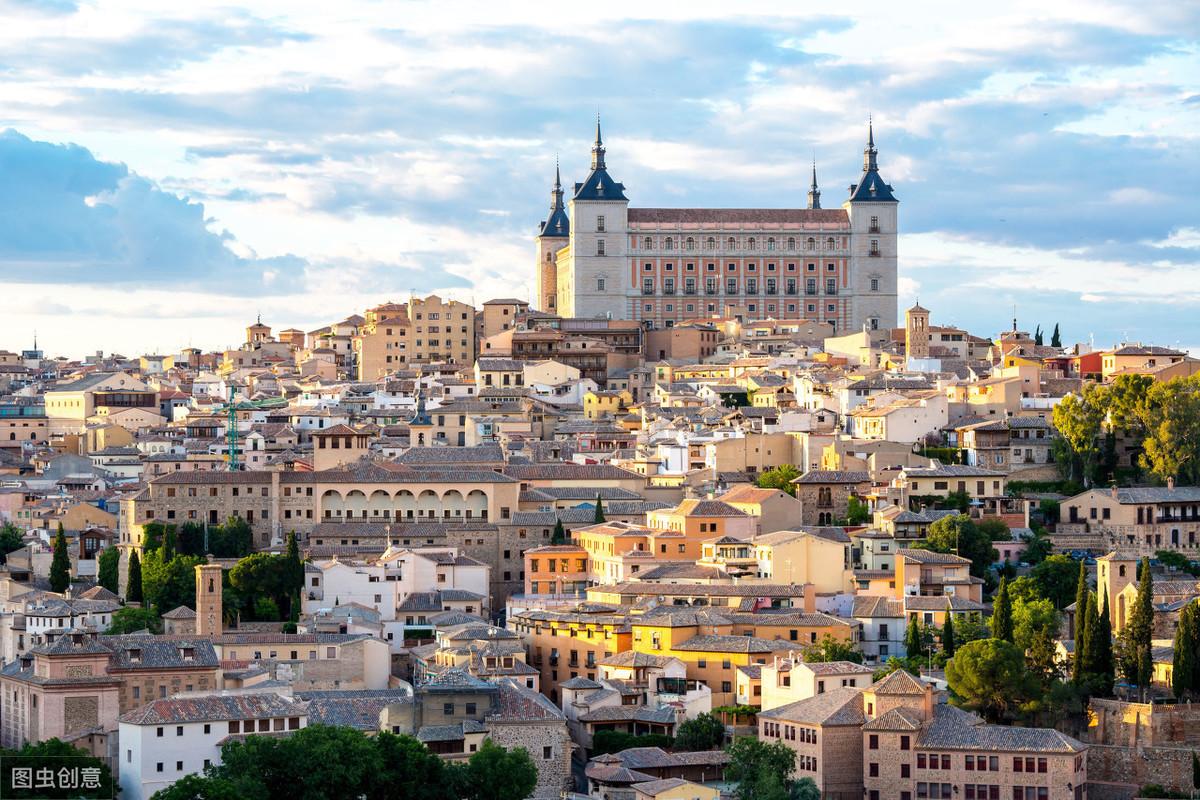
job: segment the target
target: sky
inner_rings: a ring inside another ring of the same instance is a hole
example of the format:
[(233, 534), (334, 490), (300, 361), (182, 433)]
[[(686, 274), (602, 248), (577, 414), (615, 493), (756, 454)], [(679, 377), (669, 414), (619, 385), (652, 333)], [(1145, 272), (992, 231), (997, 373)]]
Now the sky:
[(76, 357), (102, 349), (132, 355), (236, 346), (257, 314), (271, 326), (313, 329), (375, 304), (431, 291), (468, 302), (531, 294), (536, 223), (546, 215), (556, 157), (567, 184), (585, 175), (596, 113), (602, 114), (608, 166), (636, 206), (803, 207), (814, 157), (826, 208), (839, 206), (860, 171), (868, 116), (873, 119), (881, 173), (900, 199), (900, 309), (919, 298), (938, 324), (958, 324), (984, 336), (1010, 326), (1015, 307), (1021, 329), (1061, 327), (1065, 343), (1139, 341), (1200, 349), (1200, 6), (1194, 3), (1037, 2), (973, 3), (609, 2), (604, 4), (460, 2), (196, 3), (0, 0), (0, 349), (27, 349), (35, 333), (45, 352)]

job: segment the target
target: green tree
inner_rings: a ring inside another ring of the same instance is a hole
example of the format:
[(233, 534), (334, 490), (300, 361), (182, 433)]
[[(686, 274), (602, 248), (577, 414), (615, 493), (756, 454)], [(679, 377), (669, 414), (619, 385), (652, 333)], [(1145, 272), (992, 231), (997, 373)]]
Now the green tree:
[(297, 620), (300, 608), (300, 598), (304, 589), (305, 574), (303, 561), (300, 556), (295, 530), (288, 532), (287, 545), (284, 557), (284, 569), (286, 581), (285, 590), (282, 597), (283, 603), (279, 605), (283, 618)]
[[(30, 766), (40, 769), (48, 769), (55, 774), (62, 770), (96, 769), (100, 772), (97, 789), (72, 790), (70, 796), (74, 798), (114, 798), (118, 789), (107, 761), (93, 757), (88, 753), (56, 738), (52, 738), (35, 744), (27, 743), (18, 750), (5, 750), (2, 755), (15, 765)], [(13, 771), (6, 768), (3, 772), (3, 780), (0, 784), (0, 796), (7, 798), (44, 798), (47, 794), (45, 789), (13, 788)]]
[(1082, 622), (1086, 613), (1086, 606), (1089, 597), (1088, 578), (1086, 564), (1080, 560), (1078, 567), (1075, 595), (1075, 609), (1074, 616), (1075, 622), (1074, 637), (1075, 653), (1082, 652), (1083, 638)]
[(724, 741), (725, 728), (723, 723), (716, 717), (709, 713), (702, 713), (695, 718), (681, 723), (677, 729), (674, 746), (678, 750), (691, 751), (710, 750), (720, 745)]
[(595, 504), (593, 522), (596, 524), (606, 523), (606, 520), (604, 512), (602, 499), (599, 491), (596, 496), (596, 500)]
[(1200, 378), (1193, 376), (1188, 378), (1178, 377), (1166, 382), (1154, 382), (1146, 390), (1144, 404), (1140, 408), (1146, 431), (1138, 463), (1161, 481), (1173, 478), (1186, 485), (1200, 484)]
[(177, 780), (169, 786), (156, 792), (151, 796), (151, 800), (239, 800), (243, 797), (231, 782), (221, 779), (203, 776), (199, 774), (189, 774)]
[(1078, 590), (1077, 583), (1082, 563), (1063, 555), (1051, 555), (1030, 570), (1030, 577), (1036, 586), (1040, 596), (1051, 601), (1054, 608), (1065, 609), (1074, 599), (1078, 599)]
[(794, 770), (796, 753), (782, 742), (764, 743), (752, 737), (739, 737), (726, 749), (730, 759), (726, 771), (726, 779), (738, 784), (735, 796), (741, 800), (759, 800), (767, 790), (777, 791), (776, 786), (786, 789), (788, 778)]
[(967, 707), (977, 711), (991, 721), (998, 722), (1015, 713), (1035, 692), (1032, 685), (1033, 677), (1026, 669), (1023, 653), (1016, 645), (1000, 639), (992, 638), (974, 641), (960, 647), (946, 666), (946, 678), (951, 691)]
[(1052, 631), (1046, 628), (1039, 628), (1034, 634), (1026, 653), (1026, 665), (1031, 675), (1035, 676), (1041, 687), (1043, 697), (1049, 692), (1060, 676), (1060, 670), (1057, 651), (1057, 644)]
[(1172, 688), (1175, 697), (1182, 700), (1195, 694), (1198, 687), (1197, 657), (1200, 646), (1200, 634), (1197, 630), (1197, 621), (1196, 614), (1197, 604), (1194, 600), (1181, 610), (1174, 640), (1173, 655)]
[(1007, 579), (1002, 577), (993, 606), (993, 613), (991, 621), (992, 637), (1013, 643), (1014, 627), (1012, 602), (1009, 595)]
[(195, 567), (205, 562), (201, 557), (176, 555), (168, 561), (163, 561), (163, 549), (146, 553), (141, 566), (143, 592), (147, 606), (153, 606), (160, 616), (180, 606), (187, 605), (194, 605), (195, 595)]
[(450, 785), (449, 780), (449, 768), (441, 758), (428, 750), (424, 744), (412, 736), (382, 733), (373, 738), (383, 765), (383, 773), (379, 776), (374, 790), (368, 794), (369, 800), (389, 800), (393, 798), (443, 798), (457, 796), (457, 783)]
[(1057, 462), (1067, 479), (1083, 481), (1085, 486), (1091, 486), (1095, 479), (1100, 450), (1099, 443), (1101, 428), (1107, 409), (1107, 388), (1087, 383), (1080, 394), (1068, 393), (1054, 408), (1052, 415), (1053, 427), (1058, 431), (1068, 458), (1058, 457)]
[(54, 543), (52, 560), (49, 573), (49, 579), (51, 590), (57, 593), (63, 593), (70, 585), (71, 580), (70, 571), (70, 560), (63, 526), (60, 521)]
[(920, 627), (915, 614), (909, 617), (909, 619), (904, 638), (904, 642), (907, 658), (920, 657), (922, 649), (922, 637)]
[(1100, 637), (1099, 624), (1098, 601), (1095, 595), (1090, 593), (1086, 606), (1086, 613), (1082, 622), (1083, 632), (1083, 650), (1075, 654), (1080, 665), (1081, 675), (1084, 680), (1090, 680), (1090, 676), (1095, 675), (1099, 666), (1096, 662), (1097, 656), (1096, 648)]
[(1103, 596), (1100, 601), (1101, 609), (1097, 624), (1089, 638), (1088, 647), (1092, 655), (1088, 658), (1093, 665), (1093, 673), (1090, 677), (1092, 694), (1104, 697), (1112, 696), (1114, 680), (1114, 655), (1111, 620), (1107, 597)]
[(1061, 348), (1062, 346), (1059, 324), (1056, 321), (1051, 337), (1051, 346), (1057, 348)]
[(791, 800), (821, 800), (820, 789), (812, 778), (808, 777), (804, 777), (794, 782), (791, 791)]
[(1011, 541), (1012, 539), (1010, 528), (1002, 519), (995, 517), (989, 517), (978, 522), (977, 526), (981, 533), (985, 534), (990, 541)]
[(507, 750), (486, 738), (479, 750), (471, 756), (467, 763), (465, 786), (469, 800), (523, 800), (531, 795), (537, 783), (537, 769), (525, 748)]
[(564, 526), (560, 517), (556, 521), (551, 540), (551, 545), (563, 545), (567, 543)]
[(0, 527), (0, 564), (6, 563), (8, 554), (23, 547), (23, 533), (20, 528), (11, 523), (6, 521)]
[(141, 603), (144, 596), (143, 591), (142, 574), (139, 555), (137, 550), (131, 550), (129, 559), (126, 594), (127, 601)]
[(930, 526), (925, 545), (929, 550), (945, 553), (955, 553), (971, 561), (970, 574), (983, 579), (996, 559), (997, 552), (992, 546), (990, 536), (981, 532), (967, 514), (940, 517)]
[(943, 625), (941, 638), (942, 652), (947, 658), (953, 657), (956, 645), (955, 638), (954, 618), (952, 613), (947, 613), (945, 625)]
[(847, 661), (861, 664), (863, 660), (862, 654), (856, 649), (852, 643), (844, 640), (837, 639), (826, 633), (818, 643), (810, 645), (803, 650), (804, 661), (813, 662)]
[(1043, 346), (1043, 333), (1039, 324), (1036, 328), (1034, 338), (1035, 345), (1039, 346)]
[(1033, 647), (1038, 636), (1045, 632), (1049, 633), (1052, 641), (1059, 624), (1058, 612), (1050, 601), (1042, 599), (1012, 601), (1012, 609), (1013, 643), (1026, 652)]
[(266, 598), (271, 599), (277, 609), (284, 604), (283, 598), (287, 597), (291, 588), (291, 580), (289, 576), (289, 567), (285, 556), (262, 553), (255, 553), (240, 560), (229, 573), (232, 586), (237, 590), (242, 602), (242, 610), (248, 614), (255, 614), (258, 598)]
[(865, 524), (871, 520), (871, 514), (867, 503), (852, 495), (848, 500), (848, 513), (846, 519), (846, 524), (852, 526)]
[(113, 613), (111, 626), (107, 629), (106, 634), (111, 635), (127, 634), (145, 629), (154, 634), (160, 634), (163, 630), (162, 619), (151, 609), (131, 606), (122, 608)]
[(776, 468), (764, 472), (759, 475), (757, 482), (759, 488), (777, 489), (794, 496), (797, 487), (791, 482), (800, 476), (799, 470), (794, 465), (784, 464)]
[(116, 546), (109, 546), (100, 553), (98, 560), (98, 584), (115, 594), (119, 593), (119, 569), (120, 551)]
[(1137, 596), (1127, 624), (1122, 632), (1121, 643), (1121, 667), (1123, 675), (1128, 682), (1137, 685), (1144, 699), (1148, 690), (1152, 673), (1152, 653), (1151, 644), (1153, 632), (1153, 607), (1152, 603), (1153, 581), (1148, 558), (1143, 558), (1139, 578)]
[(1082, 601), (1076, 603), (1076, 609), (1074, 617), (1075, 630), (1074, 647), (1072, 667), (1072, 680), (1077, 685), (1083, 684), (1086, 677), (1086, 660), (1088, 627), (1087, 627), (1092, 599), (1091, 593), (1085, 589)]

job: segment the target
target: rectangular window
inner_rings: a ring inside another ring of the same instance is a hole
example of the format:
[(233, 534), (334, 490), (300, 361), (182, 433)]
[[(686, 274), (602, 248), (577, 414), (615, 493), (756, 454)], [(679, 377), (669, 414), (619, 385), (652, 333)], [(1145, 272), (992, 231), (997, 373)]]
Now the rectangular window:
[(596, 230), (599, 232), (605, 232), (605, 217), (601, 215), (597, 217)]

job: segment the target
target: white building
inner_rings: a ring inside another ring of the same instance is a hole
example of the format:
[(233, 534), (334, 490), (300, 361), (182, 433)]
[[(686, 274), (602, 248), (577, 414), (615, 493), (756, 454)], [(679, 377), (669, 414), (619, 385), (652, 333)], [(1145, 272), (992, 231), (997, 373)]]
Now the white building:
[(200, 773), (211, 764), (220, 764), (222, 741), (228, 737), (254, 733), (284, 734), (307, 726), (307, 705), (274, 692), (186, 696), (157, 700), (119, 717), (119, 758), (118, 771), (122, 800), (143, 800), (189, 774)]

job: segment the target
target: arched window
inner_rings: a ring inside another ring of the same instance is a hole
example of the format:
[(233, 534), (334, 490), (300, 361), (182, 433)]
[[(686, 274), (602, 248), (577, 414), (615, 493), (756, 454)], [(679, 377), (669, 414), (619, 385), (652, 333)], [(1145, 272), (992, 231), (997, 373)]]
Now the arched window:
[(693, 237), (687, 237), (686, 242), (686, 250), (691, 251), (695, 249), (695, 241)]
[(794, 251), (796, 248), (796, 239), (793, 237), (789, 237), (787, 240), (787, 249), (790, 251)]
[(665, 250), (672, 250), (674, 245), (674, 241), (672, 237), (667, 237), (665, 240)]
[(736, 249), (736, 242), (735, 238), (731, 236), (727, 240), (727, 249), (732, 250)]
[(767, 240), (767, 247), (768, 251), (773, 251), (777, 248), (775, 246), (776, 244), (775, 239), (772, 237)]
[(826, 246), (828, 250), (833, 250), (836, 246), (835, 240), (832, 236), (826, 239)]
[(808, 251), (815, 250), (816, 241), (814, 237), (809, 237), (806, 243)]
[(752, 250), (756, 250), (756, 240), (754, 237), (750, 237), (748, 241), (748, 249)]
[(644, 238), (644, 249), (649, 250), (653, 249), (653, 241), (651, 237), (648, 236)]
[(715, 238), (710, 236), (706, 241), (706, 248), (710, 250), (714, 250), (716, 246)]

